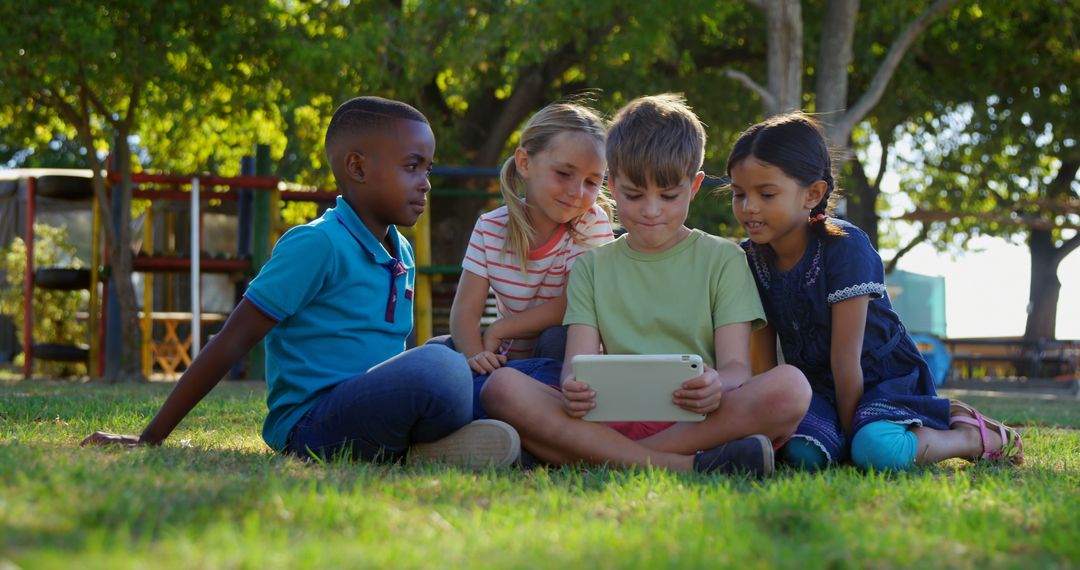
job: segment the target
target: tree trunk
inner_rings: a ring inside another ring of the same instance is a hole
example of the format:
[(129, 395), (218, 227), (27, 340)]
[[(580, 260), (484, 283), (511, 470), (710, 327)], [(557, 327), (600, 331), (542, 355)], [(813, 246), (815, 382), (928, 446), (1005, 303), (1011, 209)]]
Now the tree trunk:
[[(834, 116), (843, 114), (847, 106), (848, 92), (848, 68), (852, 60), (852, 47), (856, 20), (859, 9), (859, 0), (830, 0), (827, 7), (821, 38), (818, 62), (815, 71), (815, 109), (820, 115), (827, 128), (834, 123)], [(834, 145), (847, 140), (846, 133), (828, 133)], [(843, 136), (837, 139), (834, 135)]]
[[(1051, 340), (1056, 339), (1056, 320), (1061, 284), (1057, 275), (1060, 264), (1067, 256), (1080, 247), (1080, 234), (1075, 235), (1060, 246), (1055, 246), (1055, 237), (1052, 230), (1031, 228), (1029, 235), (1029, 250), (1031, 257), (1031, 265), (1028, 315), (1024, 336), (1025, 341), (1032, 342), (1044, 339)], [(1080, 167), (1080, 157), (1064, 160), (1054, 179), (1047, 185), (1046, 196), (1050, 199), (1064, 199), (1072, 196), (1071, 186)]]
[(768, 77), (767, 89), (773, 95), (773, 105), (766, 105), (765, 114), (769, 116), (800, 109), (802, 105), (803, 39), (803, 24), (800, 0), (771, 0), (763, 3), (768, 29), (767, 69)]
[(109, 245), (112, 282), (116, 290), (116, 297), (119, 303), (122, 331), (122, 346), (121, 361), (118, 366), (106, 367), (106, 380), (112, 382), (144, 381), (140, 366), (141, 350), (141, 329), (139, 325), (136, 296), (132, 280), (133, 266), (131, 220), (132, 185), (131, 176), (130, 149), (127, 139), (128, 133), (123, 129), (117, 136), (114, 153), (119, 159), (113, 162), (120, 167), (121, 183), (113, 186), (113, 191), (121, 193), (120, 200), (121, 208), (116, 222), (118, 226), (115, 240)]
[[(856, 158), (850, 161), (851, 167), (851, 186), (845, 190), (846, 198), (846, 219), (866, 232), (872, 245), (876, 248), (878, 247), (878, 226), (879, 216), (875, 207), (880, 189), (869, 180), (860, 160)], [(887, 148), (882, 150), (887, 153)]]
[(1031, 266), (1028, 314), (1024, 337), (1025, 342), (1054, 339), (1056, 334), (1056, 320), (1057, 308), (1061, 286), (1057, 273), (1060, 262), (1051, 231), (1031, 228), (1029, 239), (1029, 250), (1031, 257)]

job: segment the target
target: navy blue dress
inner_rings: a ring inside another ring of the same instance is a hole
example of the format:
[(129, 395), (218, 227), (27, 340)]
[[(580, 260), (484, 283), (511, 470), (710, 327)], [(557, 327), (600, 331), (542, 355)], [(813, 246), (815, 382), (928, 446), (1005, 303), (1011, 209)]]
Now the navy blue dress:
[(870, 297), (861, 359), (864, 379), (864, 394), (858, 405), (852, 427), (855, 432), (871, 422), (884, 421), (948, 430), (949, 400), (937, 397), (934, 380), (927, 364), (903, 326), (887, 295), (881, 259), (862, 230), (844, 221), (829, 218), (847, 233), (847, 237), (822, 238), (812, 231), (804, 257), (790, 270), (782, 272), (774, 268), (772, 248), (745, 241), (741, 244), (747, 254), (768, 321), (777, 330), (784, 361), (800, 369), (807, 377), (813, 390), (811, 407), (794, 435), (811, 441), (825, 452), (831, 463), (848, 458), (850, 443), (845, 436), (837, 413), (835, 385), (830, 363), (830, 343), (832, 336), (831, 305), (863, 294)]

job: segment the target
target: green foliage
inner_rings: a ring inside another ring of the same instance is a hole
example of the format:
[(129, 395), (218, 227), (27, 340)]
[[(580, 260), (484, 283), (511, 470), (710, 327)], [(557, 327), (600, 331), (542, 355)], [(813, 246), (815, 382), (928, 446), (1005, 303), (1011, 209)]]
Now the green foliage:
[[(899, 92), (883, 107), (883, 125), (895, 130), (895, 139), (913, 148), (894, 165), (904, 191), (921, 211), (968, 215), (957, 220), (932, 222), (931, 242), (940, 249), (962, 249), (970, 238), (983, 234), (1024, 240), (1030, 228), (1020, 222), (1042, 218), (1053, 224), (1080, 224), (1080, 216), (1048, 211), (1046, 199), (1077, 197), (1079, 184), (1073, 180), (1070, 190), (1055, 196), (1051, 183), (1064, 161), (1080, 158), (1080, 116), (1077, 112), (1076, 94), (1080, 88), (1079, 11), (1075, 4), (1044, 0), (1020, 3), (995, 0), (964, 4), (937, 28), (931, 30), (897, 78)], [(1054, 239), (1058, 245), (1072, 232), (1054, 231)]]
[(976, 404), (989, 414), (1011, 421), (1024, 420), (1029, 463), (1019, 468), (973, 466), (957, 461), (901, 474), (863, 473), (847, 466), (812, 475), (782, 468), (774, 479), (759, 482), (649, 470), (578, 468), (467, 472), (440, 466), (379, 466), (345, 463), (311, 464), (270, 454), (257, 436), (266, 394), (261, 384), (224, 383), (196, 408), (163, 447), (137, 450), (76, 448), (78, 441), (93, 429), (140, 430), (173, 386), (166, 384), (115, 386), (17, 382), (0, 386), (0, 485), (5, 491), (0, 507), (0, 561), (23, 568), (66, 567), (75, 559), (85, 568), (260, 568), (264, 567), (507, 568), (591, 567), (596, 568), (951, 568), (1076, 567), (1080, 562), (1076, 531), (1080, 524), (1080, 416), (1069, 402), (990, 397)]
[[(87, 328), (85, 320), (76, 318), (77, 313), (86, 311), (89, 295), (87, 291), (69, 291), (45, 289), (37, 287), (33, 290), (34, 341), (39, 342), (81, 345), (87, 344)], [(5, 285), (0, 291), (0, 313), (12, 319), (21, 337), (24, 320), (24, 292), (23, 287), (26, 271), (26, 248), (23, 239), (16, 237), (9, 249), (0, 250)], [(34, 268), (81, 268), (85, 265), (76, 255), (76, 248), (68, 239), (66, 229), (42, 224), (34, 224)], [(36, 360), (35, 365), (36, 372), (49, 376), (86, 375), (86, 364)], [(21, 365), (24, 354), (16, 356), (16, 363)]]

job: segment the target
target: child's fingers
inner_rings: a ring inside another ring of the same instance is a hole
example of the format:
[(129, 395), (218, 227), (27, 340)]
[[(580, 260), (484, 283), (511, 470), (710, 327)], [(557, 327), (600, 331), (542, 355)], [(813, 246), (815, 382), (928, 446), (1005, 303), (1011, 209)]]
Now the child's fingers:
[(674, 404), (688, 411), (704, 414), (710, 413), (719, 407), (722, 396), (722, 392), (718, 389), (718, 385), (709, 384), (711, 385), (695, 390), (686, 390), (682, 389), (675, 392), (672, 400)]
[(491, 373), (485, 369), (475, 358), (471, 358), (467, 360), (469, 366), (473, 373), (481, 375)]
[(563, 407), (565, 412), (570, 416), (576, 418), (583, 418), (589, 411), (595, 407), (595, 402), (591, 398), (588, 400), (572, 400), (566, 397), (564, 392)]
[(589, 385), (583, 382), (577, 381), (570, 375), (562, 384), (562, 389), (564, 392), (572, 392), (574, 393), (591, 391)]
[(501, 367), (505, 360), (500, 361), (499, 355), (484, 351), (476, 354), (469, 360), (471, 369), (480, 374), (489, 374)]

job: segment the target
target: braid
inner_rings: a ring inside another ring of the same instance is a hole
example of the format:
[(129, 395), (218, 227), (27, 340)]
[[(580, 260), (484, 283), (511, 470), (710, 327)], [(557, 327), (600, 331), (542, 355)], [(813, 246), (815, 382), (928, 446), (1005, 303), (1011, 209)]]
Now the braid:
[(818, 216), (824, 216), (828, 207), (832, 192), (834, 188), (834, 181), (831, 170), (826, 170), (821, 179), (826, 182), (827, 188), (822, 198), (817, 205), (812, 208), (810, 214), (811, 220), (815, 220)]
[(827, 185), (827, 189), (818, 204), (811, 209), (809, 219), (811, 225), (811, 229), (823, 237), (845, 237), (847, 234), (843, 229), (827, 218), (828, 211), (830, 207), (830, 202), (835, 186), (834, 178), (830, 167), (827, 167), (821, 178)]

